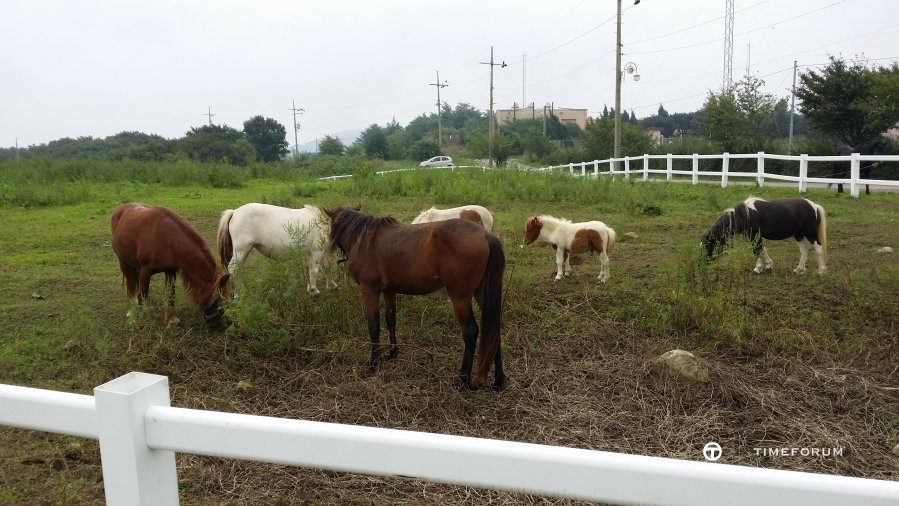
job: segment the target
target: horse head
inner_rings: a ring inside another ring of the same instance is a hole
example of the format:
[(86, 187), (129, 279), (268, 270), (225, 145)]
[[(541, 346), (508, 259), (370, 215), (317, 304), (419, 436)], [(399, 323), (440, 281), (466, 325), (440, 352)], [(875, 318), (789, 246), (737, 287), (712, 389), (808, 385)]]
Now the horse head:
[(728, 210), (721, 214), (714, 224), (707, 229), (701, 234), (700, 245), (705, 249), (707, 260), (712, 262), (725, 247), (728, 235), (732, 234), (732, 222), (734, 210)]
[(539, 238), (542, 227), (542, 224), (537, 216), (532, 216), (526, 220), (523, 239), (523, 243), (526, 245), (530, 245)]
[(225, 315), (225, 311), (222, 305), (222, 300), (228, 300), (230, 297), (230, 274), (222, 273), (216, 280), (211, 299), (207, 303), (200, 306), (203, 317), (210, 329), (214, 331), (223, 331), (230, 325), (230, 321)]
[(353, 221), (348, 216), (359, 213), (361, 209), (360, 205), (355, 206), (343, 206), (331, 210), (323, 209), (324, 213), (328, 216), (330, 223), (329, 241), (326, 250), (326, 254), (331, 255), (336, 250), (340, 250), (342, 256), (338, 263), (346, 262), (347, 256), (347, 249), (349, 245), (344, 243), (346, 239), (343, 237), (349, 226), (349, 221)]

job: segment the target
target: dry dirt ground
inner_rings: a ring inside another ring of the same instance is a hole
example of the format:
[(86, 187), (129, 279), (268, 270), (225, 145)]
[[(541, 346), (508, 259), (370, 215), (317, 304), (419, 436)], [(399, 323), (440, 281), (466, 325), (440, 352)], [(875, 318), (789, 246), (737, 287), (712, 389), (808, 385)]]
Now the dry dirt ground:
[[(503, 343), (509, 382), (505, 391), (458, 392), (452, 385), (463, 347), (445, 295), (399, 298), (399, 358), (384, 364), (373, 377), (364, 377), (368, 345), (356, 287), (334, 267), (341, 287), (307, 303), (308, 318), (276, 313), (277, 324), (289, 328), (295, 342), (286, 343), (237, 329), (223, 335), (206, 333), (198, 316), (188, 314), (182, 329), (161, 330), (159, 314), (148, 314), (123, 330), (104, 366), (109, 379), (135, 369), (169, 376), (175, 406), (499, 439), (701, 461), (704, 443), (716, 440), (724, 449), (723, 463), (899, 480), (899, 457), (892, 452), (899, 439), (899, 346), (895, 299), (891, 307), (867, 306), (864, 294), (845, 294), (851, 276), (876, 276), (884, 264), (895, 271), (897, 257), (856, 257), (840, 253), (850, 240), (833, 233), (831, 271), (826, 277), (792, 275), (795, 244), (771, 245), (777, 268), (770, 275), (750, 275), (749, 253), (736, 253), (740, 267), (716, 266), (706, 276), (710, 283), (734, 288), (724, 302), (741, 306), (747, 322), (736, 322), (722, 314), (722, 324), (758, 330), (758, 335), (710, 338), (710, 323), (661, 325), (672, 305), (685, 303), (673, 293), (688, 286), (677, 272), (677, 248), (649, 244), (643, 237), (666, 233), (672, 244), (695, 238), (696, 230), (657, 224), (647, 221), (618, 229), (621, 241), (612, 259), (612, 281), (597, 285), (598, 259), (594, 256), (575, 264), (573, 277), (554, 283), (551, 250), (541, 247), (519, 249), (517, 224), (501, 230), (510, 263), (507, 274)], [(569, 501), (421, 482), (184, 455), (177, 456), (182, 504), (565, 504)], [(103, 502), (99, 455), (95, 441), (3, 428), (0, 444), (22, 448), (4, 465), (0, 482), (34, 491), (24, 502), (34, 504)], [(653, 358), (673, 348), (690, 349), (709, 366), (711, 381), (691, 383), (653, 374), (648, 367)], [(120, 326), (121, 294), (117, 285), (86, 308)], [(758, 455), (756, 448), (841, 448), (841, 457), (787, 457)], [(833, 331), (825, 338), (810, 330), (827, 326)], [(871, 252), (876, 244), (861, 244), (859, 251)], [(637, 232), (638, 239), (623, 238), (627, 231)], [(304, 288), (305, 278), (299, 275), (295, 286)], [(864, 324), (861, 315), (876, 323)]]

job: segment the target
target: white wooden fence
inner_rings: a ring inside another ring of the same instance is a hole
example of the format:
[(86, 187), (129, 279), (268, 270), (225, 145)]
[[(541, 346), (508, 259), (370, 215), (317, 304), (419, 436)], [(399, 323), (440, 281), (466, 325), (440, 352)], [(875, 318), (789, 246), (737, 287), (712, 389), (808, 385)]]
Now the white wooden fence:
[[(539, 171), (567, 170), (572, 176), (595, 177), (604, 174), (615, 176), (622, 175), (626, 177), (641, 176), (643, 180), (649, 180), (651, 174), (664, 175), (666, 180), (671, 181), (677, 176), (690, 176), (693, 184), (699, 184), (700, 178), (720, 180), (721, 187), (728, 187), (730, 178), (746, 178), (753, 181), (761, 188), (768, 181), (777, 181), (796, 184), (800, 193), (804, 193), (810, 183), (831, 185), (839, 183), (848, 185), (850, 194), (854, 197), (859, 197), (861, 185), (899, 189), (899, 181), (866, 179), (860, 178), (860, 166), (862, 161), (893, 162), (899, 161), (899, 155), (862, 155), (855, 153), (848, 156), (839, 156), (781, 155), (759, 152), (755, 154), (732, 154), (728, 153), (705, 155), (694, 154), (690, 155), (647, 155), (593, 161), (541, 168), (532, 170)], [(844, 178), (820, 177), (808, 177), (809, 162), (833, 162), (835, 161), (850, 161), (850, 172)], [(793, 161), (798, 163), (798, 176), (791, 176), (766, 172), (765, 160)], [(735, 159), (756, 159), (756, 168), (754, 172), (730, 172), (730, 161)], [(700, 160), (720, 160), (721, 170), (700, 170)], [(673, 168), (675, 160), (691, 160), (691, 170)], [(631, 167), (632, 163), (636, 165), (639, 161), (639, 167)], [(664, 165), (657, 161), (664, 161)]]
[(788, 471), (654, 457), (399, 430), (217, 412), (171, 407), (167, 377), (133, 372), (95, 388), (92, 396), (0, 384), (0, 424), (91, 438), (99, 440), (106, 500), (109, 505), (171, 506), (179, 503), (175, 452), (376, 475), (411, 478), (458, 485), (619, 504), (646, 503), (680, 505), (837, 505), (896, 506), (899, 502), (899, 482)]
[[(755, 154), (733, 154), (727, 153), (703, 155), (698, 154), (686, 155), (645, 155), (634, 157), (614, 158), (539, 168), (520, 169), (536, 172), (567, 171), (571, 176), (596, 177), (603, 175), (631, 177), (641, 176), (643, 181), (653, 179), (650, 175), (664, 175), (667, 181), (672, 181), (677, 176), (689, 176), (693, 184), (713, 179), (720, 180), (721, 187), (728, 187), (731, 178), (745, 178), (761, 187), (767, 182), (796, 185), (800, 193), (806, 193), (809, 184), (831, 185), (839, 183), (848, 185), (850, 194), (854, 197), (859, 197), (861, 185), (899, 190), (899, 180), (884, 180), (864, 179), (860, 177), (860, 161), (899, 162), (899, 155), (861, 155), (857, 153), (847, 156), (776, 155), (759, 152)], [(809, 162), (832, 162), (834, 161), (850, 161), (850, 173), (842, 178), (820, 177), (808, 177)], [(765, 160), (778, 160), (798, 163), (798, 177), (766, 172)], [(756, 170), (752, 172), (730, 172), (730, 161), (735, 159), (756, 159)], [(721, 170), (700, 170), (700, 160), (720, 160)], [(674, 169), (674, 160), (691, 160), (691, 170)], [(379, 175), (416, 170), (441, 170), (412, 168), (376, 172)], [(333, 180), (351, 177), (350, 174), (319, 178), (323, 180)]]

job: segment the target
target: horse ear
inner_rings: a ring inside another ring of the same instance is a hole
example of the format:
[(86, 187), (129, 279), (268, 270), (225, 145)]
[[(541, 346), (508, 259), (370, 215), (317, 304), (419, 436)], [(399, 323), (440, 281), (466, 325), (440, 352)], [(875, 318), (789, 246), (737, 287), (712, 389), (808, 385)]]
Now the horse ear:
[(353, 210), (357, 211), (361, 211), (361, 204), (357, 204), (357, 205), (352, 207)]

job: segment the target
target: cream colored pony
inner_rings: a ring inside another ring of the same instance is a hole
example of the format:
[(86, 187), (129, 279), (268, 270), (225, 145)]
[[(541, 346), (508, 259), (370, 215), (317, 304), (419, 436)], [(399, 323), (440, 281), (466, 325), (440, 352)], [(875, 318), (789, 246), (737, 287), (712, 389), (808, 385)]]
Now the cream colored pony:
[(466, 219), (482, 225), (488, 232), (492, 232), (495, 217), (493, 213), (484, 207), (477, 205), (467, 205), (443, 210), (433, 207), (419, 214), (412, 222), (413, 224), (424, 223), (446, 220), (454, 218)]
[[(301, 249), (309, 252), (307, 293), (319, 294), (316, 282), (321, 263), (328, 242), (329, 226), (329, 218), (316, 206), (306, 205), (300, 209), (294, 209), (259, 203), (248, 203), (234, 210), (226, 210), (222, 212), (218, 228), (217, 240), (221, 261), (233, 275), (254, 248), (267, 257), (284, 254), (293, 249)], [(328, 288), (336, 287), (335, 281), (327, 281)]]

